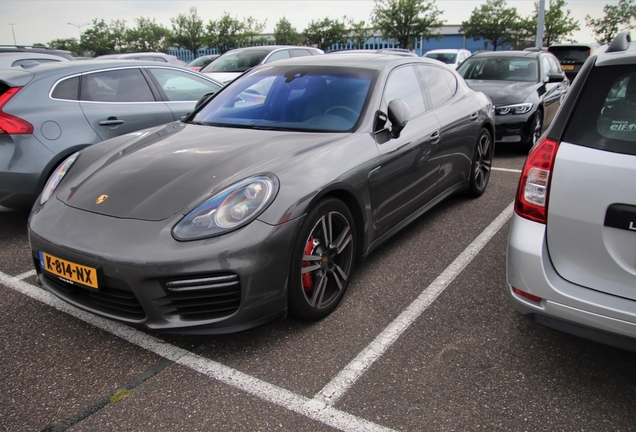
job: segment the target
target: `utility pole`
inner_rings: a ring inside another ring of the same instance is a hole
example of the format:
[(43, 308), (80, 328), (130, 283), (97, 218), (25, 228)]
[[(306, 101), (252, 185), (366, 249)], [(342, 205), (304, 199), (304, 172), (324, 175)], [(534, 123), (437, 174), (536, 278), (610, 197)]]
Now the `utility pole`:
[(545, 16), (545, 0), (539, 0), (539, 5), (538, 18), (536, 38), (536, 48), (542, 49), (543, 45), (544, 30)]

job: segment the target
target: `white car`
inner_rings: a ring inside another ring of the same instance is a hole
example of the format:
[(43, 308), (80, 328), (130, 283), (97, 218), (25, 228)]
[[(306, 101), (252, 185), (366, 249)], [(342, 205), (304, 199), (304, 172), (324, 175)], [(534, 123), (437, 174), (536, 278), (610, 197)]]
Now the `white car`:
[(464, 49), (437, 49), (435, 50), (431, 50), (425, 53), (424, 57), (435, 59), (440, 61), (446, 64), (455, 69), (461, 65), (467, 58), (471, 56), (471, 51)]
[(508, 291), (514, 307), (537, 323), (554, 329), (625, 349), (636, 351), (636, 167), (636, 43), (630, 43), (629, 32), (623, 32), (609, 45), (592, 54), (584, 64), (551, 126), (530, 152), (522, 171), (508, 243), (507, 264)]
[(27, 67), (29, 64), (34, 65), (52, 62), (68, 62), (69, 60), (58, 55), (33, 52), (15, 52), (9, 53), (5, 52), (0, 54), (0, 69), (23, 66)]

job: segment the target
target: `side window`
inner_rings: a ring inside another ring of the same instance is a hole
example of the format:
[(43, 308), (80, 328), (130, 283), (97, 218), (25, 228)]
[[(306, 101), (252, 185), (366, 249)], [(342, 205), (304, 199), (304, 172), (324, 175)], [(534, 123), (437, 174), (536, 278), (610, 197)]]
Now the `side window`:
[(289, 50), (282, 50), (274, 53), (267, 59), (266, 63), (269, 63), (274, 61), (283, 59), (290, 58), (290, 55)]
[(562, 70), (560, 64), (555, 58), (549, 57), (548, 58), (548, 59), (551, 65), (550, 72), (551, 73), (562, 73)]
[(148, 70), (156, 80), (169, 101), (196, 101), (206, 94), (216, 92), (221, 87), (199, 76), (182, 71), (164, 68), (148, 68)]
[(154, 102), (155, 100), (146, 80), (139, 69), (133, 68), (87, 74), (82, 76), (81, 87), (81, 100), (85, 101), (108, 102)]
[(299, 57), (310, 56), (312, 55), (310, 51), (305, 49), (294, 49), (290, 50), (291, 57)]
[(78, 100), (79, 88), (79, 76), (78, 76), (58, 82), (51, 94), (52, 99), (74, 100)]
[(385, 87), (383, 101), (383, 106), (386, 108), (389, 102), (396, 99), (400, 99), (406, 102), (409, 107), (411, 119), (425, 111), (425, 106), (420, 84), (415, 72), (414, 68), (410, 66), (401, 67), (391, 72)]
[(450, 72), (437, 67), (426, 65), (418, 66), (418, 70), (424, 82), (430, 98), (432, 107), (433, 108), (440, 106), (449, 100), (455, 95), (457, 88), (457, 82), (454, 75)]

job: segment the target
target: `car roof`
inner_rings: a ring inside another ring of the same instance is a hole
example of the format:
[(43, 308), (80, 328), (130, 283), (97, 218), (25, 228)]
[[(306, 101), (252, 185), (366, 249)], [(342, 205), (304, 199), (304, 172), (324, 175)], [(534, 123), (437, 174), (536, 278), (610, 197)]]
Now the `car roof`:
[(468, 51), (470, 50), (462, 49), (432, 49), (434, 50), (430, 50), (425, 53), (454, 53), (462, 51)]
[[(505, 58), (520, 57), (537, 58), (541, 55), (548, 54), (547, 52), (543, 51), (531, 51), (512, 50), (508, 51), (482, 51), (474, 53), (470, 58), (483, 57), (487, 57), (494, 58), (492, 57)], [(551, 56), (553, 54), (549, 54)]]
[(53, 62), (40, 64), (27, 69), (20, 68), (0, 69), (0, 82), (5, 82), (9, 83), (23, 81), (27, 75), (30, 81), (34, 74), (42, 78), (51, 76), (60, 77), (87, 72), (117, 68), (122, 67), (139, 67), (168, 68), (194, 74), (207, 80), (217, 82), (210, 78), (174, 64), (143, 60), (87, 60), (83, 61)]
[(271, 52), (280, 49), (306, 49), (312, 51), (322, 51), (316, 48), (306, 46), (286, 45), (264, 45), (260, 46), (255, 46), (238, 48), (228, 51), (224, 54), (232, 52), (245, 51), (267, 51)]
[(380, 70), (388, 66), (411, 63), (420, 63), (440, 66), (441, 62), (428, 58), (413, 56), (406, 56), (387, 53), (360, 53), (353, 52), (349, 53), (341, 52), (336, 55), (329, 55), (309, 56), (280, 60), (272, 64), (266, 64), (259, 67), (271, 67), (292, 65), (307, 66), (338, 67)]
[(44, 53), (54, 55), (65, 58), (68, 60), (73, 60), (73, 58), (70, 51), (61, 50), (43, 46), (12, 45), (0, 45), (0, 53), (18, 53), (22, 52), (27, 53)]

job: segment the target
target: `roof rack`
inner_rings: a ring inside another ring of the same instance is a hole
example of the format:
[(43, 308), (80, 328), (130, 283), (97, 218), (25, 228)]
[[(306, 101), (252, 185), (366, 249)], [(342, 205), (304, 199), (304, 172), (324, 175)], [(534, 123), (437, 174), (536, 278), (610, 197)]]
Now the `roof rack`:
[(606, 51), (606, 53), (622, 51), (626, 51), (628, 49), (631, 42), (631, 35), (629, 31), (624, 31), (619, 33), (611, 43)]

